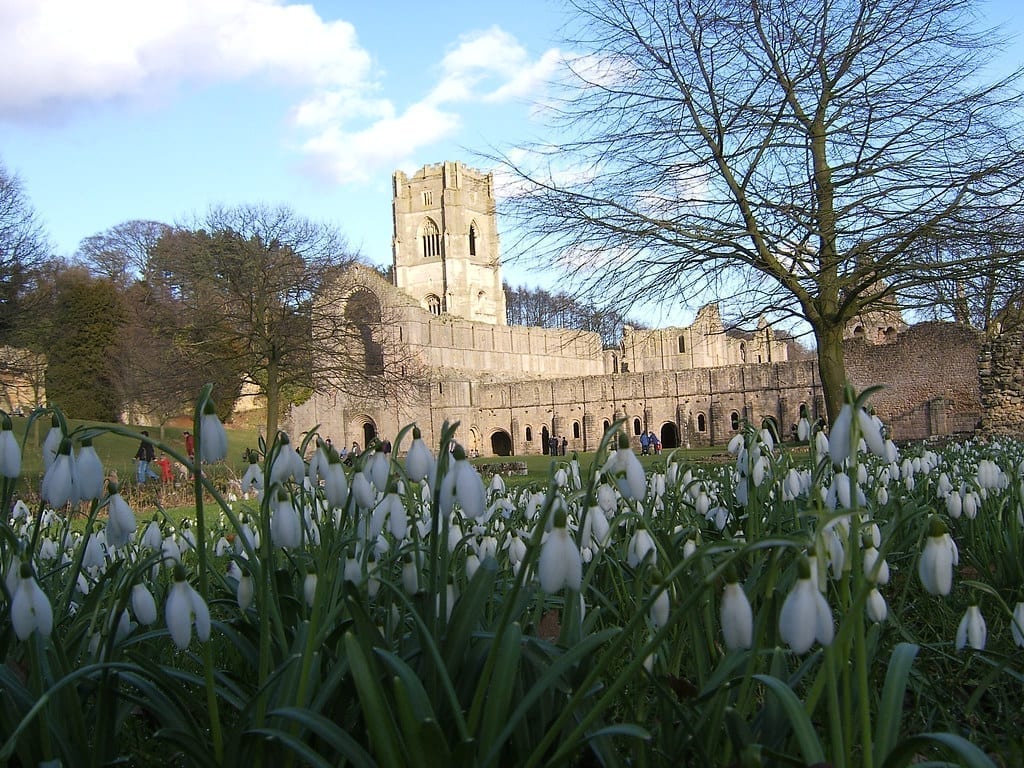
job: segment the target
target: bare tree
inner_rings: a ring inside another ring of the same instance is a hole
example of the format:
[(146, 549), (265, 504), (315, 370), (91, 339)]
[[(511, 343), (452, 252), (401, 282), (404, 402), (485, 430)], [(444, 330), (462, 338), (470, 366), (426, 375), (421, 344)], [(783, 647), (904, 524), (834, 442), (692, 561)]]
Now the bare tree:
[(77, 260), (87, 266), (94, 275), (107, 278), (124, 287), (136, 280), (147, 280), (150, 275), (150, 254), (160, 238), (171, 229), (168, 225), (154, 221), (132, 220), (117, 225), (105, 231), (87, 238), (80, 243), (76, 256)]
[(192, 229), (180, 228), (162, 237), (154, 251), (155, 273), (183, 308), (190, 328), (193, 349), (199, 352), (214, 345), (224, 366), (240, 371), (244, 381), (266, 398), (266, 433), (270, 438), (277, 433), (279, 418), (289, 404), (303, 401), (313, 390), (328, 392), (333, 390), (385, 399), (393, 395), (412, 372), (412, 367), (389, 358), (385, 316), (371, 293), (340, 289), (343, 276), (357, 261), (335, 229), (301, 218), (286, 207), (253, 206), (211, 209)]
[(43, 226), (23, 189), (20, 179), (0, 164), (0, 344), (10, 344), (25, 309), (22, 299), (32, 286), (33, 276), (49, 257), (49, 243)]
[(751, 317), (767, 310), (773, 318), (796, 317), (812, 327), (830, 419), (838, 413), (845, 379), (842, 339), (846, 322), (869, 309), (891, 308), (908, 288), (944, 278), (997, 272), (1019, 253), (964, 251), (941, 261), (920, 258), (922, 241), (936, 237), (947, 241), (998, 227), (1002, 217), (1021, 203), (1024, 175), (1019, 86), (1024, 71), (988, 84), (979, 76), (1003, 40), (994, 30), (977, 30), (972, 0), (718, 0), (581, 0), (571, 3), (579, 18), (574, 76), (554, 122), (562, 131), (557, 146), (539, 147), (507, 165), (519, 182), (509, 206), (527, 234), (515, 250), (549, 260), (554, 256), (584, 294), (628, 302), (652, 295), (667, 303), (712, 294)]

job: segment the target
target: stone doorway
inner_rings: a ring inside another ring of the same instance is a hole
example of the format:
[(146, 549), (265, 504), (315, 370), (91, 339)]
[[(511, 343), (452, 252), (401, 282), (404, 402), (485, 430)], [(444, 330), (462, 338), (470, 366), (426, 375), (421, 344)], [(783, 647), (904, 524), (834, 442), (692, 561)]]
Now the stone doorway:
[(503, 457), (512, 455), (512, 443), (510, 435), (506, 431), (498, 430), (491, 435), (491, 450), (494, 455)]
[(672, 422), (667, 422), (660, 428), (660, 439), (663, 450), (678, 448), (680, 444), (679, 441), (679, 433), (676, 425)]

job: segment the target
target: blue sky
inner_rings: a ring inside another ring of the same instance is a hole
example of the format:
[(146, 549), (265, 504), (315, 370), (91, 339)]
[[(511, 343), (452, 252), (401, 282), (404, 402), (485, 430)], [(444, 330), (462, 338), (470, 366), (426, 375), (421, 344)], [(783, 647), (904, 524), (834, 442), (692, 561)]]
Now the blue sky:
[[(291, 4), (280, 0), (0, 0), (0, 161), (20, 177), (59, 254), (71, 256), (82, 239), (134, 218), (176, 223), (215, 204), (286, 203), (301, 215), (335, 224), (371, 263), (390, 263), (391, 173), (449, 159), (482, 165), (473, 153), (508, 149), (544, 134), (537, 107), (560, 61), (574, 52), (559, 47), (560, 4), (554, 0), (408, 2), (404, 0)], [(987, 19), (1020, 34), (1024, 26), (1013, 0), (991, 0)], [(506, 279), (515, 284), (538, 282), (536, 277), (506, 264)], [(1018, 40), (1008, 57), (1020, 65), (1024, 40)]]

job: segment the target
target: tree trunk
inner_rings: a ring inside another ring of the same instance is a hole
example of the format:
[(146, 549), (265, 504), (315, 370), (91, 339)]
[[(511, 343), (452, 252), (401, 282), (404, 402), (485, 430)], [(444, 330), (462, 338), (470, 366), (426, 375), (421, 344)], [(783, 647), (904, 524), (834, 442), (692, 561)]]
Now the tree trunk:
[(843, 343), (844, 324), (815, 326), (815, 336), (817, 345), (818, 365), (826, 407), (828, 423), (833, 424), (843, 403), (846, 376)]
[(266, 417), (266, 440), (268, 452), (276, 437), (278, 428), (279, 399), (280, 395), (276, 363), (270, 362), (266, 368), (266, 392), (265, 390), (267, 412)]

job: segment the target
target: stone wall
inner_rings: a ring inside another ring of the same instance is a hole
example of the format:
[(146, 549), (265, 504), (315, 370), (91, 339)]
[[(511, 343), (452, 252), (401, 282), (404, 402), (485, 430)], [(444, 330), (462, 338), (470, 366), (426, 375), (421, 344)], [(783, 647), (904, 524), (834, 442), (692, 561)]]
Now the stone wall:
[(889, 424), (896, 439), (919, 439), (931, 435), (973, 432), (978, 426), (982, 412), (978, 362), (981, 345), (979, 335), (973, 330), (945, 323), (929, 322), (913, 326), (897, 336), (894, 342), (886, 344), (869, 344), (859, 340), (846, 341), (844, 348), (848, 378), (858, 391), (877, 384), (884, 388), (871, 397), (870, 402), (884, 421)]
[(984, 407), (982, 421), (983, 431), (993, 434), (1012, 434), (1018, 436), (1024, 435), (1024, 327), (1018, 327), (1001, 333), (983, 345), (979, 365), (981, 400)]

